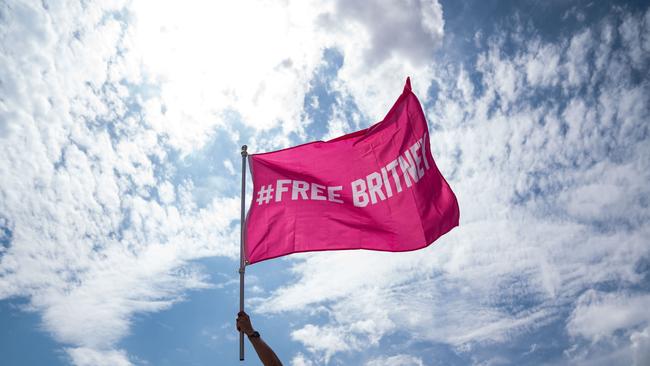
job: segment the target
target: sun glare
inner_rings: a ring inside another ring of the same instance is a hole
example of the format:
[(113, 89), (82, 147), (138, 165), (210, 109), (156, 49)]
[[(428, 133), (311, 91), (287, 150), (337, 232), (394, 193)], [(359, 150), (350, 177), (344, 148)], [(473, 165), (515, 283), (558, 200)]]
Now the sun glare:
[(260, 127), (271, 127), (278, 122), (271, 116), (279, 116), (285, 123), (294, 124), (299, 120), (299, 110), (302, 105), (301, 95), (305, 90), (296, 89), (295, 85), (306, 87), (308, 78), (318, 61), (321, 50), (321, 42), (305, 33), (314, 33), (300, 19), (311, 17), (297, 9), (288, 9), (271, 2), (240, 1), (234, 2), (156, 2), (141, 1), (134, 4), (133, 44), (132, 53), (142, 69), (143, 74), (159, 86), (169, 125), (182, 120), (205, 133), (205, 129), (213, 125), (224, 110), (235, 110), (241, 114), (243, 123)]

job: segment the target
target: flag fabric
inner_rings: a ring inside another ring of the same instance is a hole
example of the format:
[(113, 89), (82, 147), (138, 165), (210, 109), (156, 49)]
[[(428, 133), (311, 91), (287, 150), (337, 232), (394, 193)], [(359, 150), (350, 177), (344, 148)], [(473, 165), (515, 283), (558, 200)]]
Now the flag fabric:
[(353, 249), (362, 249), (399, 252), (419, 249), (427, 246), (459, 224), (459, 208), (455, 195), (437, 168), (431, 153), (428, 129), (422, 108), (407, 79), (403, 92), (383, 120), (368, 128), (326, 142), (317, 141), (277, 151), (250, 155), (249, 160), (253, 183), (253, 197), (246, 221), (245, 242), (245, 260), (250, 264), (296, 252)]

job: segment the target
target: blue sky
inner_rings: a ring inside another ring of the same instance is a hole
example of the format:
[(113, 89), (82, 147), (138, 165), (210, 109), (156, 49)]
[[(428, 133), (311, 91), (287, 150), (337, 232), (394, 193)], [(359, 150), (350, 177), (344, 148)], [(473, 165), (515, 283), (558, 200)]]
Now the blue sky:
[(385, 116), (409, 75), (428, 117), (433, 157), (460, 200), (461, 225), (424, 250), (409, 253), (341, 252), (299, 254), (257, 264), (247, 269), (247, 307), (255, 326), (288, 366), (331, 365), (402, 366), (411, 365), (646, 365), (650, 363), (650, 140), (648, 126), (650, 83), (650, 11), (647, 2), (527, 1), (331, 1), (153, 2), (116, 0), (109, 2), (6, 1), (0, 8), (0, 365), (258, 365), (250, 347), (246, 362), (239, 363), (234, 321), (238, 306), (240, 145), (247, 144), (252, 152), (268, 151), (365, 128)]

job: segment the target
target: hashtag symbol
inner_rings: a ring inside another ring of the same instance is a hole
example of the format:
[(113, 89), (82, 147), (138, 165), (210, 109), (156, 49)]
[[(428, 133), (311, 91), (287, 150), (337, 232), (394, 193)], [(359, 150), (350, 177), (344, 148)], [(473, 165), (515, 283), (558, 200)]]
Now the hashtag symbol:
[(271, 184), (268, 184), (270, 185), (260, 187), (262, 188), (257, 193), (258, 198), (257, 198), (256, 202), (260, 205), (263, 203), (268, 203), (271, 199), (274, 190)]

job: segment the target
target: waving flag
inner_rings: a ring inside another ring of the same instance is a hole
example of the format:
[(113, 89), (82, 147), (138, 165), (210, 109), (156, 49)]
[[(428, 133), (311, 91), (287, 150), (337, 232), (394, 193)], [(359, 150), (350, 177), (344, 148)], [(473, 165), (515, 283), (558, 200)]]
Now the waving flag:
[(253, 180), (253, 198), (246, 223), (245, 240), (245, 256), (248, 264), (297, 252), (351, 249), (363, 249), (387, 251), (409, 251), (425, 247), (459, 224), (459, 210), (456, 197), (437, 168), (431, 154), (427, 124), (420, 104), (407, 79), (404, 91), (382, 121), (368, 128), (326, 142), (318, 141), (273, 152), (249, 155), (249, 159)]

